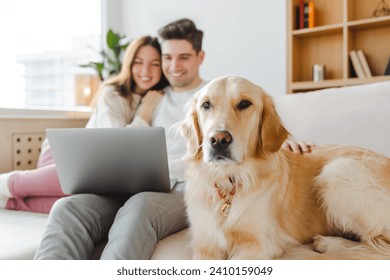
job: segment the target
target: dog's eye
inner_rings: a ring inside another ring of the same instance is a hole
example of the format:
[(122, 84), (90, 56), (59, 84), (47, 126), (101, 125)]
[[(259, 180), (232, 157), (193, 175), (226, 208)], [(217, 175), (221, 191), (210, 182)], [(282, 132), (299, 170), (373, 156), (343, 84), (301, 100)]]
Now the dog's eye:
[(239, 110), (243, 110), (251, 106), (253, 104), (248, 100), (242, 100), (238, 103), (237, 107)]
[(205, 101), (207, 102), (202, 103), (201, 107), (206, 110), (209, 110), (211, 106), (209, 101)]

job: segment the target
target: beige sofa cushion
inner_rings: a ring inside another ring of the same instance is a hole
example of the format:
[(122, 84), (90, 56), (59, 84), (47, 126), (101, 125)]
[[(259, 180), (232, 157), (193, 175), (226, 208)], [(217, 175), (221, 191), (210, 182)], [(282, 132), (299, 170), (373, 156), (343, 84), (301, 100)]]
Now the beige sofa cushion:
[(381, 153), (390, 156), (390, 81), (378, 83), (330, 89), (307, 93), (295, 94), (284, 96), (278, 96), (274, 98), (280, 115), (286, 127), (295, 139), (300, 140), (311, 141), (317, 144), (344, 144), (361, 146)]
[(44, 214), (21, 211), (13, 211), (0, 209), (0, 259), (32, 259), (42, 235), (46, 224), (48, 215)]

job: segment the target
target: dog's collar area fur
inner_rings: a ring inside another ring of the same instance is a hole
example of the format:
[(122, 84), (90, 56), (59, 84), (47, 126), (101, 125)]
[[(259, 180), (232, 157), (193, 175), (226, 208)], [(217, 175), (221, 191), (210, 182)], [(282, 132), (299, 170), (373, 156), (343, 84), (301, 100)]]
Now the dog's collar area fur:
[(214, 183), (214, 187), (215, 187), (219, 196), (223, 201), (224, 202), (221, 207), (220, 210), (221, 215), (225, 217), (227, 217), (230, 211), (231, 203), (232, 205), (232, 200), (234, 196), (236, 193), (237, 188), (236, 185), (231, 177), (229, 177), (229, 181), (232, 183), (233, 187), (230, 192), (227, 192), (223, 190), (219, 187), (218, 186), (217, 182)]

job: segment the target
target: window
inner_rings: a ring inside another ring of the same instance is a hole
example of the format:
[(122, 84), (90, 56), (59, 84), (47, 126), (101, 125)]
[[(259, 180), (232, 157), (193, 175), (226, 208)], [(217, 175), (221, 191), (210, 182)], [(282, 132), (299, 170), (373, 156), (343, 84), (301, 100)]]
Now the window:
[(0, 78), (1, 82), (0, 93), (0, 107), (24, 107), (28, 106), (51, 107), (71, 107), (75, 105), (75, 77), (79, 74), (95, 74), (91, 69), (78, 67), (78, 65), (99, 58), (99, 54), (95, 51), (100, 49), (101, 19), (101, 0), (95, 0), (0, 0), (0, 25), (2, 38), (0, 48)]

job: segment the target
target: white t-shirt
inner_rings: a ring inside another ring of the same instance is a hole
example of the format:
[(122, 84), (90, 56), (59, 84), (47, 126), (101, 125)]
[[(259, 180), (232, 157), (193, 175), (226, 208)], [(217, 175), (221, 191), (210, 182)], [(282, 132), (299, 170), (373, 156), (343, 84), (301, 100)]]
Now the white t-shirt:
[[(202, 81), (201, 85), (189, 91), (178, 92), (174, 92), (171, 87), (164, 88), (164, 95), (154, 112), (151, 124), (151, 126), (158, 127), (162, 127), (165, 129), (168, 160), (171, 179), (176, 179), (179, 181), (183, 181), (184, 175), (184, 167), (181, 161), (182, 157), (185, 155), (186, 149), (186, 141), (179, 135), (177, 135), (177, 128), (176, 124), (184, 119), (186, 114), (185, 110), (185, 106), (189, 100), (193, 97), (194, 93), (206, 84), (206, 82)], [(144, 126), (148, 124), (139, 117), (135, 116), (132, 126)]]

